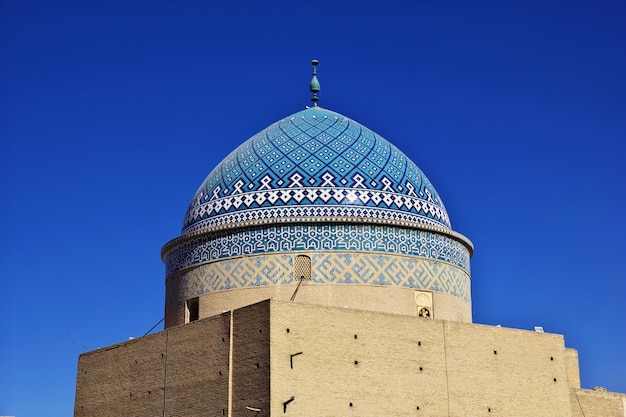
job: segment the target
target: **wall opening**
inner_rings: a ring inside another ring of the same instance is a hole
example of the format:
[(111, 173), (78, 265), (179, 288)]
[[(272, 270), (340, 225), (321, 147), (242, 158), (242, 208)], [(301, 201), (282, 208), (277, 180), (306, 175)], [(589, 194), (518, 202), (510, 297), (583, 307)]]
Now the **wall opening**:
[(434, 318), (433, 311), (433, 297), (432, 292), (421, 291), (415, 290), (415, 298), (416, 312), (418, 317), (427, 318)]
[(294, 268), (294, 280), (311, 280), (311, 257), (304, 255), (299, 255), (295, 257)]
[(188, 299), (186, 302), (186, 318), (185, 322), (187, 323), (195, 321), (199, 319), (199, 299), (197, 296), (196, 298)]

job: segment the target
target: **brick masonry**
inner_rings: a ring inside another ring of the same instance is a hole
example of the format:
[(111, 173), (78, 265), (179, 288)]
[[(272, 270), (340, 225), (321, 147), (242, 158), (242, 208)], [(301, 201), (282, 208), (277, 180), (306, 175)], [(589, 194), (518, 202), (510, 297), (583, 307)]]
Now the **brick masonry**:
[(267, 300), (256, 304), (81, 355), (78, 366), (75, 416), (117, 417), (122, 416), (232, 416), (242, 417), (283, 416), (378, 416), (547, 416), (624, 417), (626, 395), (580, 389), (576, 351), (566, 348), (560, 335), (351, 309), (337, 308)]

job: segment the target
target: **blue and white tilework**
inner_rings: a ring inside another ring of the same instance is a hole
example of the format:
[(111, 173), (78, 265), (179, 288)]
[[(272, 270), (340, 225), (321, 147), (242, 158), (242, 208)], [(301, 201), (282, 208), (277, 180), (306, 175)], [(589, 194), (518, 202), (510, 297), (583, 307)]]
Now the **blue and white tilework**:
[(367, 224), (309, 224), (303, 223), (261, 228), (243, 229), (203, 235), (189, 239), (171, 250), (165, 255), (166, 277), (180, 270), (200, 264), (228, 258), (268, 253), (302, 251), (349, 251), (367, 253), (385, 253), (414, 256), (448, 263), (462, 269), (470, 275), (470, 254), (464, 244), (448, 236), (420, 229), (383, 226)]
[(255, 225), (271, 219), (339, 220), (346, 217), (359, 218), (366, 222), (376, 222), (424, 224), (451, 229), (446, 210), (437, 192), (421, 170), (399, 150), (385, 139), (358, 123), (332, 111), (315, 107), (301, 111), (270, 126), (246, 141), (229, 155), (209, 174), (196, 193), (186, 213), (182, 233), (227, 228), (231, 225)]
[[(458, 297), (468, 302), (470, 301), (470, 277), (466, 272), (452, 265), (437, 261), (408, 256), (401, 256), (386, 254), (328, 252), (317, 252), (312, 255), (312, 284), (361, 285), (418, 289), (443, 293)], [(192, 269), (175, 274), (166, 281), (166, 308), (176, 302), (206, 294), (230, 290), (287, 285), (294, 285), (293, 270), (293, 256), (288, 254), (275, 254), (243, 257), (218, 261), (200, 265)]]
[(186, 213), (181, 236), (165, 245), (162, 252), (166, 268), (166, 307), (180, 301), (205, 294), (248, 288), (294, 285), (294, 258), (301, 254), (311, 257), (311, 285), (360, 285), (420, 289), (448, 294), (470, 302), (470, 272), (471, 242), (452, 230), (445, 207), (433, 186), (418, 167), (389, 142), (365, 127), (341, 115), (315, 106), (277, 122), (246, 141), (229, 155), (210, 173), (196, 193)]

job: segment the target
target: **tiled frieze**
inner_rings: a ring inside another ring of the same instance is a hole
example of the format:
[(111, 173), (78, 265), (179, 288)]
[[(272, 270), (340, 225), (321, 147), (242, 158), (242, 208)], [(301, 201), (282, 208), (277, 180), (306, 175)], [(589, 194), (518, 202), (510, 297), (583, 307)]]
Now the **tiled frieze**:
[(165, 257), (166, 277), (180, 270), (204, 263), (233, 257), (278, 252), (305, 251), (336, 251), (377, 252), (420, 257), (449, 263), (464, 270), (470, 275), (470, 256), (466, 247), (460, 242), (445, 235), (419, 229), (403, 228), (364, 224), (298, 224), (249, 229), (204, 235), (192, 239), (170, 250)]
[[(189, 225), (183, 233), (190, 233), (198, 230), (239, 223), (251, 223), (266, 219), (303, 218), (338, 218), (345, 217), (360, 218), (365, 220), (377, 219), (443, 226), (442, 222), (449, 223), (446, 211), (439, 206), (430, 202), (396, 193), (354, 189), (326, 188), (310, 188), (303, 192), (303, 190), (283, 189), (259, 192), (254, 192), (212, 200), (196, 206), (188, 211), (186, 221)], [(274, 207), (277, 200), (282, 200), (282, 207)]]
[[(449, 264), (421, 258), (383, 254), (339, 253), (312, 253), (312, 284), (378, 285), (427, 290), (445, 293), (470, 301), (470, 277), (465, 271)], [(202, 264), (190, 270), (181, 272), (170, 277), (166, 283), (166, 307), (173, 303), (204, 294), (228, 290), (292, 284), (294, 267), (293, 260), (295, 256), (288, 254), (249, 256)]]

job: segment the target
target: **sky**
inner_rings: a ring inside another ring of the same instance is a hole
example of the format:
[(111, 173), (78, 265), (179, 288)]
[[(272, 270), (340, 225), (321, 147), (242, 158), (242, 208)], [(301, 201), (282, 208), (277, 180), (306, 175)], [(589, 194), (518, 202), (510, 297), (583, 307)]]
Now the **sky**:
[(579, 350), (582, 388), (605, 387), (610, 391), (626, 392), (626, 170), (626, 3), (622, 1), (311, 1), (68, 1), (0, 0), (0, 295), (0, 415), (25, 417), (72, 416), (78, 356), (83, 352), (144, 335), (163, 318), (165, 286), (160, 247), (180, 234), (186, 207), (205, 177), (230, 151), (257, 132), (309, 105), (310, 59), (319, 59), (320, 105), (362, 123), (396, 145), (425, 172), (444, 201), (454, 228), (476, 245), (472, 265), (473, 322), (532, 330), (535, 325), (564, 336), (566, 346)]

